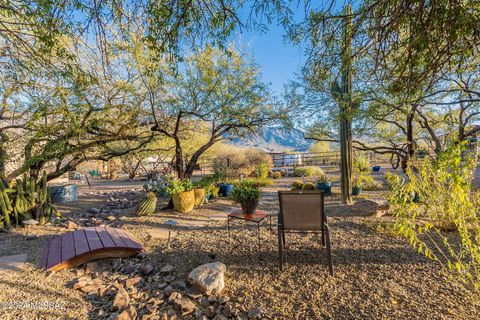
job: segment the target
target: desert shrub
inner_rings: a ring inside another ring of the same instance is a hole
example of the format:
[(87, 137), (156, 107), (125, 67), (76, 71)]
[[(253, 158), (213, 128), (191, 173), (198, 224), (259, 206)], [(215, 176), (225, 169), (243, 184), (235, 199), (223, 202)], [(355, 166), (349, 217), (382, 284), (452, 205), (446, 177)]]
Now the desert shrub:
[(324, 175), (324, 171), (319, 167), (311, 166), (307, 166), (303, 167), (296, 167), (293, 172), (293, 176), (298, 177), (311, 177)]
[(363, 178), (363, 190), (368, 191), (373, 191), (382, 190), (383, 188), (383, 183), (379, 181), (374, 179), (372, 176), (368, 175), (364, 175)]
[(311, 182), (307, 182), (302, 186), (302, 190), (315, 190), (315, 185)]
[(268, 172), (273, 166), (271, 156), (261, 150), (253, 148), (232, 147), (222, 151), (222, 153), (217, 155), (213, 162), (213, 168), (216, 175), (232, 179), (238, 178), (241, 175), (250, 176), (254, 175), (257, 176), (257, 170), (259, 166), (262, 166), (262, 175), (265, 171), (268, 177)]
[(256, 173), (255, 171), (256, 177), (261, 178), (267, 178), (268, 176), (268, 172), (269, 170), (267, 165), (263, 160), (262, 162), (256, 165)]
[(267, 178), (249, 178), (242, 180), (257, 188), (264, 187), (266, 187), (272, 184), (272, 180)]
[(443, 269), (451, 272), (452, 278), (465, 285), (472, 285), (475, 289), (480, 289), (480, 216), (477, 211), (480, 206), (480, 194), (472, 190), (473, 173), (476, 166), (476, 161), (473, 157), (462, 160), (463, 144), (458, 144), (450, 147), (438, 156), (436, 161), (426, 158), (415, 163), (415, 167), (409, 166), (406, 171), (407, 180), (397, 175), (387, 173), (387, 178), (391, 188), (388, 199), (393, 209), (396, 230), (407, 239), (408, 243), (420, 253), (440, 264)]
[(274, 179), (280, 179), (282, 176), (281, 172), (277, 171), (275, 172), (273, 172), (272, 177)]
[(354, 159), (353, 163), (354, 171), (360, 174), (367, 174), (371, 171), (370, 164), (368, 160), (365, 156), (356, 156)]
[(303, 181), (299, 180), (295, 180), (292, 184), (292, 189), (297, 190), (301, 190), (304, 184)]

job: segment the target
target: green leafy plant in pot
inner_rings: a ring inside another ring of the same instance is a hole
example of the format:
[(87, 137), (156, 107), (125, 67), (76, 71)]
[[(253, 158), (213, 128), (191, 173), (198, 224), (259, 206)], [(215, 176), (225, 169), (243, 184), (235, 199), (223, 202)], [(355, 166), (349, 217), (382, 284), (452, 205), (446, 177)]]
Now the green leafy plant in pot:
[(352, 179), (352, 195), (357, 196), (361, 193), (364, 182), (364, 181), (361, 175), (354, 175)]
[(331, 195), (331, 186), (332, 184), (328, 176), (324, 174), (324, 175), (319, 176), (317, 180), (316, 187), (318, 190), (322, 190), (323, 191), (325, 195)]
[(166, 188), (166, 192), (171, 195), (173, 204), (175, 210), (181, 213), (186, 213), (192, 211), (195, 204), (195, 193), (193, 189), (193, 186), (190, 180), (187, 178), (182, 180), (175, 180)]
[(240, 203), (242, 210), (244, 214), (254, 214), (258, 207), (258, 203), (260, 198), (260, 192), (259, 188), (248, 182), (243, 181), (238, 183), (235, 187), (232, 192), (232, 198), (236, 203)]

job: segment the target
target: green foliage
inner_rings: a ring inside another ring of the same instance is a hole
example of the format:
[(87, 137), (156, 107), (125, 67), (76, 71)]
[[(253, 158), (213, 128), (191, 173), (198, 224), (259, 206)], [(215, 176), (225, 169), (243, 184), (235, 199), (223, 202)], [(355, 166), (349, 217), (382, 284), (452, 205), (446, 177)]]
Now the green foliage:
[(311, 182), (307, 182), (302, 186), (302, 190), (315, 190), (315, 184)]
[(387, 173), (387, 179), (392, 189), (388, 197), (390, 203), (393, 209), (397, 232), (407, 239), (408, 243), (420, 253), (433, 260), (437, 261), (445, 270), (449, 270), (452, 278), (461, 283), (479, 289), (480, 285), (480, 216), (477, 211), (480, 206), (480, 193), (472, 191), (472, 179), (477, 163), (474, 157), (462, 158), (464, 144), (455, 144), (439, 155), (437, 160), (425, 159), (413, 163), (406, 169), (407, 181), (397, 175)]
[(282, 176), (281, 172), (277, 171), (276, 171), (272, 173), (272, 178), (274, 179), (278, 179), (282, 178)]
[(353, 162), (354, 168), (354, 172), (358, 173), (359, 174), (368, 174), (371, 170), (370, 164), (367, 158), (363, 156), (359, 156), (355, 157)]
[(352, 177), (352, 187), (358, 188), (362, 188), (364, 184), (363, 176), (356, 174), (355, 173)]
[(329, 152), (330, 150), (330, 146), (328, 142), (323, 141), (319, 141), (309, 147), (308, 151), (311, 153), (320, 153)]
[(296, 167), (293, 172), (293, 176), (296, 177), (311, 177), (320, 176), (324, 175), (324, 171), (319, 167), (311, 166), (306, 166), (304, 167)]
[(231, 196), (233, 200), (237, 203), (240, 203), (260, 199), (260, 195), (261, 195), (259, 188), (254, 184), (247, 180), (243, 180), (243, 181), (236, 183)]
[(143, 188), (148, 192), (155, 192), (158, 197), (164, 197), (168, 195), (167, 188), (173, 183), (174, 179), (171, 175), (165, 175), (160, 177), (157, 181), (150, 181), (145, 184), (144, 184)]
[(249, 184), (257, 188), (264, 187), (266, 187), (272, 184), (272, 180), (268, 178), (248, 178), (243, 180), (244, 181)]
[(136, 210), (136, 215), (139, 216), (150, 215), (154, 213), (156, 208), (157, 201), (157, 197), (155, 192), (148, 192), (146, 196), (139, 204)]
[(331, 182), (331, 178), (327, 175), (325, 174), (321, 175), (317, 178), (317, 183), (326, 183)]
[(35, 185), (35, 180), (24, 175), (24, 179), (17, 179), (15, 184), (14, 189), (6, 189), (4, 184), (0, 181), (0, 212), (1, 210), (0, 220), (4, 226), (11, 227), (11, 221), (14, 220), (16, 226), (20, 226), (23, 220), (35, 218), (42, 225), (50, 221), (53, 215), (59, 216), (58, 210), (53, 206), (47, 186), (47, 175), (44, 171), (42, 177), (38, 185)]
[(258, 178), (262, 178), (264, 179), (268, 177), (268, 172), (269, 170), (266, 162), (262, 161), (261, 163), (256, 166), (256, 177)]
[(372, 176), (368, 175), (363, 175), (362, 177), (363, 181), (363, 185), (362, 189), (365, 191), (376, 191), (381, 190), (383, 189), (383, 185), (381, 181), (375, 180)]
[(170, 195), (183, 192), (192, 190), (193, 189), (193, 185), (190, 179), (186, 178), (181, 180), (176, 179), (172, 180), (171, 184), (166, 187), (166, 193)]
[(268, 171), (272, 166), (272, 159), (268, 154), (261, 150), (253, 148), (243, 148), (231, 146), (225, 147), (219, 150), (214, 161), (214, 173), (226, 179), (235, 179), (242, 175), (246, 176), (257, 175), (258, 164), (265, 164), (268, 176)]

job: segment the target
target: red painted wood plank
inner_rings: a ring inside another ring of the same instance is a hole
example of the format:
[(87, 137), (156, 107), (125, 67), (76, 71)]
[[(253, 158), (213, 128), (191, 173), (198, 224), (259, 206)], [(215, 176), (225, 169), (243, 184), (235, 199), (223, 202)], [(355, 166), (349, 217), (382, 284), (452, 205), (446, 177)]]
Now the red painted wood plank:
[(71, 232), (67, 232), (67, 233), (61, 236), (62, 245), (61, 248), (61, 261), (63, 262), (75, 257), (76, 253), (75, 249), (73, 233)]
[(96, 230), (100, 240), (105, 248), (112, 248), (116, 247), (115, 243), (112, 239), (108, 232), (105, 229), (105, 228), (96, 227), (95, 230)]
[(102, 249), (104, 248), (103, 244), (99, 237), (95, 228), (85, 228), (85, 232), (89, 247), (90, 247), (90, 251), (92, 251)]
[(140, 245), (140, 244), (133, 240), (127, 232), (121, 229), (115, 229), (119, 235), (128, 247), (133, 249), (138, 250), (142, 248)]
[(74, 242), (75, 246), (76, 256), (78, 256), (82, 254), (90, 252), (90, 248), (89, 248), (84, 229), (80, 229), (73, 232)]
[(54, 237), (50, 242), (48, 253), (47, 264), (47, 268), (49, 268), (58, 264), (61, 263), (61, 237)]
[(43, 243), (42, 248), (40, 254), (40, 260), (39, 265), (41, 269), (47, 268), (48, 253), (50, 244), (50, 239), (45, 239)]
[(115, 243), (117, 248), (129, 249), (127, 248), (129, 248), (126, 243), (125, 243), (117, 232), (116, 229), (107, 227), (105, 227), (105, 229), (111, 237), (112, 239)]

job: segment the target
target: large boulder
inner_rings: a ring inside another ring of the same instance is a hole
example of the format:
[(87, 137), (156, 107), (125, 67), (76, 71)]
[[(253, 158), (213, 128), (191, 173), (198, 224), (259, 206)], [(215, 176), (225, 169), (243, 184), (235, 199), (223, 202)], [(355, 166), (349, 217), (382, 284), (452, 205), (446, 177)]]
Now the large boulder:
[(383, 199), (364, 199), (356, 202), (352, 205), (351, 210), (354, 215), (365, 216), (370, 216), (375, 215), (379, 217), (383, 216), (387, 212), (389, 208), (389, 202)]
[(198, 267), (191, 271), (188, 277), (188, 280), (192, 285), (200, 290), (207, 295), (218, 294), (224, 289), (224, 272), (226, 271), (226, 267), (223, 263), (217, 262), (202, 265)]

